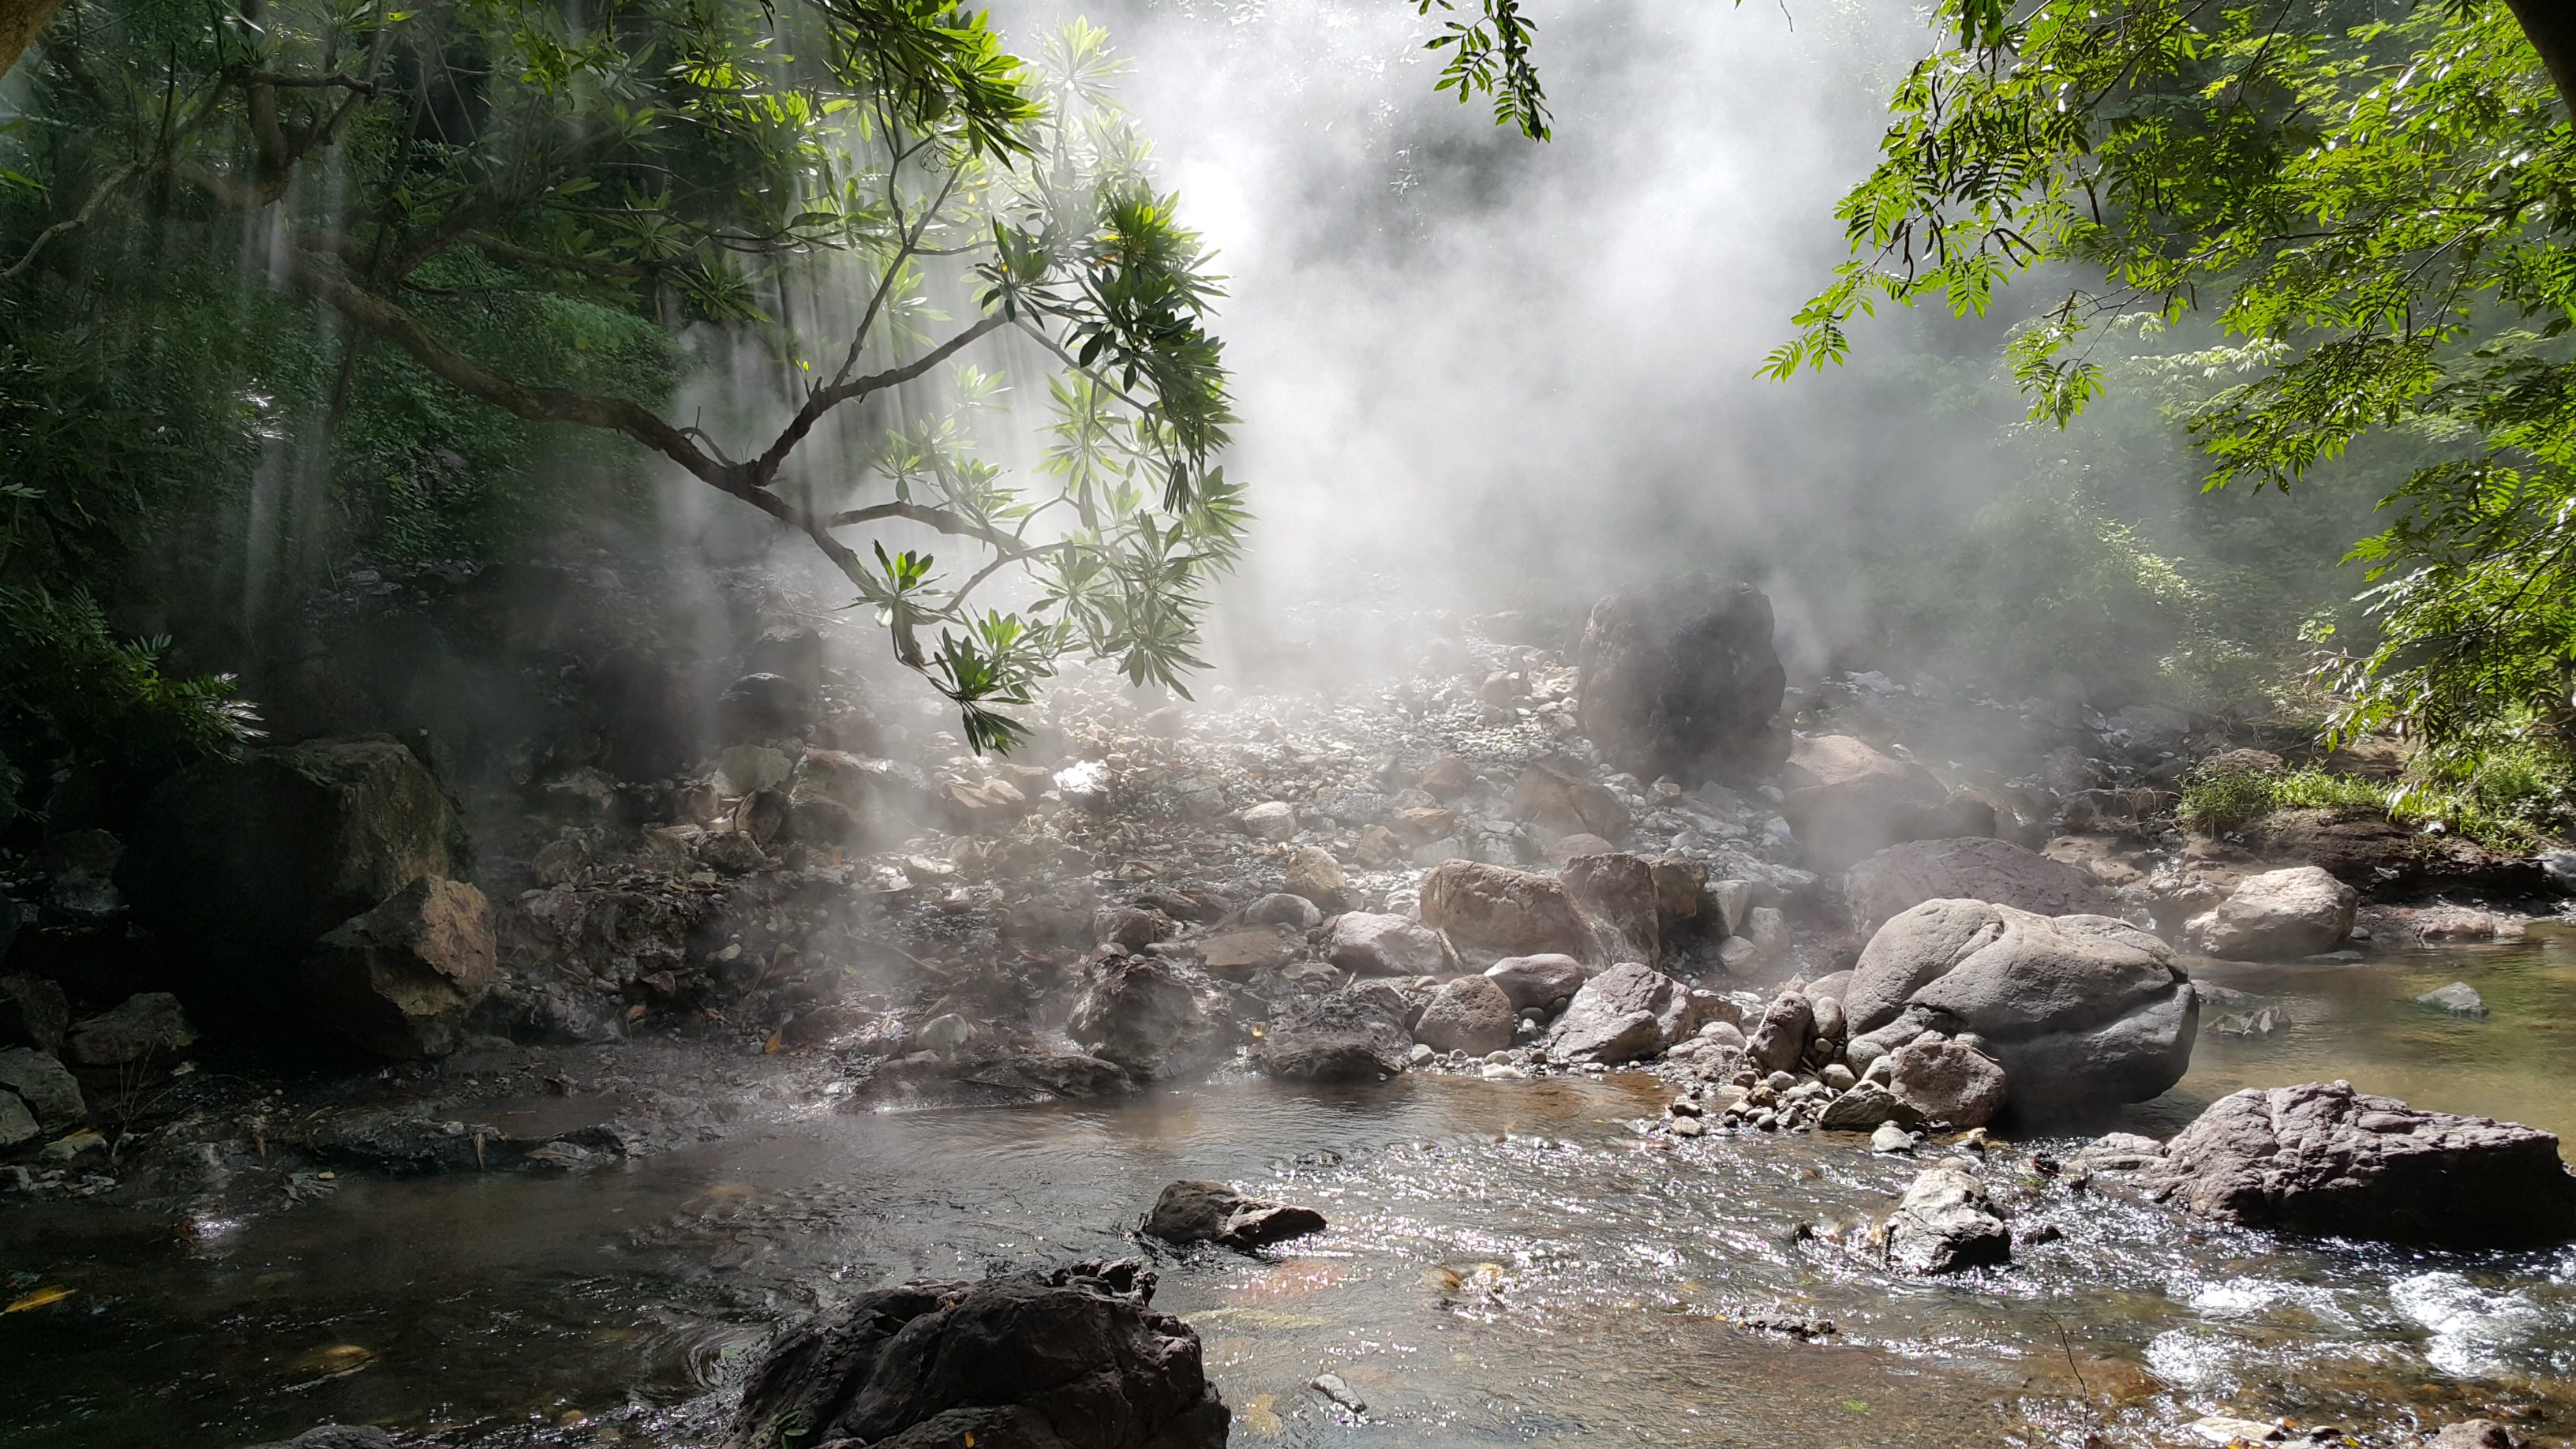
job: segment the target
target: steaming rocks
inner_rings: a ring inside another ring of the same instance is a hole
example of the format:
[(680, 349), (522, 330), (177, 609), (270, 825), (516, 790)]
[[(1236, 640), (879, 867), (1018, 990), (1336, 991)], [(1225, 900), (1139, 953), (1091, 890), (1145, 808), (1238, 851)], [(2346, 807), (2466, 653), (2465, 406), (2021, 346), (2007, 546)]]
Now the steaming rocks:
[(1105, 953), (1090, 967), (1066, 1029), (1073, 1039), (1098, 1056), (1144, 1078), (1177, 1076), (1221, 1058), (1230, 1046), (1229, 1012), (1217, 993), (1189, 979), (1176, 964), (1154, 957)]
[(306, 956), (302, 971), (316, 1017), (361, 1051), (397, 1059), (439, 1057), (454, 1049), (466, 1018), (488, 993), (496, 972), (497, 944), (489, 906), (481, 891), (459, 882), (423, 878), (323, 937)]
[(1083, 1263), (1037, 1276), (875, 1290), (780, 1337), (751, 1375), (728, 1449), (779, 1449), (807, 1441), (931, 1447), (972, 1442), (1023, 1449), (1223, 1449), (1231, 1416), (1204, 1372), (1198, 1337), (1181, 1320), (1149, 1310), (1154, 1277), (1131, 1262)]
[(1579, 649), (1578, 717), (1583, 730), (1605, 757), (1645, 778), (1668, 773), (1688, 779), (1764, 769), (1784, 758), (1788, 741), (1773, 723), (1785, 693), (1785, 673), (1774, 648), (1771, 602), (1757, 589), (1704, 576), (1675, 580), (1612, 595), (1593, 606)]
[(2562, 1162), (2555, 1135), (2517, 1124), (2414, 1109), (2402, 1101), (2360, 1093), (2341, 1081), (2239, 1091), (2221, 1099), (2161, 1148), (2136, 1139), (2095, 1145), (2138, 1166), (2137, 1182), (2153, 1195), (2195, 1213), (2239, 1224), (2304, 1233), (2454, 1247), (2538, 1246), (2576, 1239), (2576, 1178)]
[(2244, 880), (2216, 910), (2189, 923), (2188, 933), (2209, 955), (2238, 959), (2293, 959), (2330, 951), (2350, 934), (2359, 899), (2356, 891), (2317, 866), (2301, 866), (2262, 873)]
[(1274, 1017), (1251, 1053), (1254, 1066), (1273, 1077), (1304, 1082), (1374, 1081), (1403, 1072), (1414, 1044), (1401, 1019), (1401, 1007), (1390, 996), (1355, 987), (1292, 1003)]
[(2000, 840), (1963, 838), (1910, 841), (1880, 850), (1851, 867), (1843, 877), (1843, 890), (1856, 926), (1869, 931), (1903, 911), (1932, 899), (1961, 899), (1986, 901), (2045, 916), (2118, 914), (2117, 900), (2094, 876), (2077, 867)]
[(1591, 951), (1590, 933), (1567, 885), (1555, 878), (1501, 866), (1451, 860), (1436, 867), (1423, 883), (1421, 901), (1422, 925), (1445, 933), (1460, 946), (1508, 956), (1548, 953), (1576, 955)]
[(1216, 1243), (1242, 1251), (1322, 1231), (1327, 1224), (1323, 1215), (1313, 1210), (1250, 1198), (1221, 1183), (1184, 1179), (1164, 1188), (1142, 1226), (1147, 1235), (1177, 1244)]

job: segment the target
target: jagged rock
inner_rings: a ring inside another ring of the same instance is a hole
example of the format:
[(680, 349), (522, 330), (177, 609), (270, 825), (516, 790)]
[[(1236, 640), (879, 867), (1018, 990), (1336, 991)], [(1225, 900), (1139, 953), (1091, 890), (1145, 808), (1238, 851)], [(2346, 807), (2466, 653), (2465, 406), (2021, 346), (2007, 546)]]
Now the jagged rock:
[(1590, 933), (1569, 890), (1554, 878), (1501, 866), (1454, 859), (1435, 867), (1422, 884), (1420, 909), (1422, 925), (1443, 932), (1462, 947), (1480, 949), (1503, 955), (1554, 953), (1582, 955), (1591, 951)]
[[(59, 1047), (69, 1023), (69, 1005), (61, 985), (43, 977), (22, 973), (0, 977), (0, 1047), (27, 1046), (50, 1052)], [(0, 899), (0, 913), (14, 913), (15, 905)], [(5, 951), (6, 942), (0, 939), (0, 951)]]
[(1305, 846), (1296, 850), (1289, 861), (1283, 886), (1284, 892), (1307, 899), (1327, 915), (1347, 910), (1356, 904), (1351, 894), (1349, 877), (1330, 851), (1318, 846)]
[(28, 1048), (0, 1049), (0, 1090), (23, 1102), (35, 1123), (45, 1131), (54, 1131), (83, 1121), (88, 1113), (78, 1082), (66, 1068), (51, 1055)]
[(768, 858), (751, 835), (738, 831), (725, 831), (707, 835), (698, 841), (691, 851), (696, 862), (722, 875), (737, 876), (748, 874), (767, 864)]
[(1685, 779), (1764, 769), (1784, 758), (1787, 740), (1773, 723), (1785, 693), (1785, 672), (1774, 648), (1771, 602), (1753, 587), (1695, 575), (1605, 597), (1592, 608), (1579, 649), (1577, 712), (1583, 730), (1605, 758), (1647, 780), (1666, 774)]
[(291, 967), (308, 943), (341, 922), (370, 909), (421, 876), (451, 877), (462, 862), (462, 829), (436, 779), (403, 744), (385, 735), (250, 751), (239, 762), (211, 761), (180, 772), (155, 791), (121, 863), (119, 877), (145, 924), (168, 938), (255, 968), (274, 958)]
[(1930, 899), (1963, 899), (1989, 901), (2046, 916), (2117, 913), (2117, 901), (2089, 872), (2000, 840), (1972, 838), (1910, 841), (1879, 850), (1844, 873), (1844, 893), (1856, 926), (1867, 931), (1907, 909)]
[(1158, 911), (1137, 907), (1103, 907), (1092, 912), (1089, 921), (1092, 939), (1098, 944), (1119, 946), (1130, 951), (1139, 951), (1157, 942), (1171, 939), (1178, 929), (1173, 919)]
[(509, 974), (530, 978), (561, 973), (591, 980), (601, 989), (618, 990), (655, 973), (685, 974), (692, 970), (692, 954), (720, 914), (717, 896), (688, 890), (571, 886), (528, 892), (496, 915), (502, 963)]
[(1324, 1216), (1314, 1210), (1251, 1198), (1222, 1183), (1182, 1179), (1164, 1187), (1142, 1228), (1147, 1235), (1178, 1244), (1213, 1242), (1244, 1251), (1321, 1231), (1327, 1226)]
[(1328, 959), (1336, 966), (1360, 976), (1413, 976), (1445, 974), (1455, 969), (1455, 957), (1440, 932), (1396, 915), (1351, 912), (1338, 917), (1332, 925), (1327, 948)]
[(2174, 1084), (2186, 1070), (2198, 1020), (2198, 996), (2165, 943), (2142, 929), (2102, 916), (2049, 917), (1977, 900), (1936, 900), (1912, 907), (1883, 924), (1864, 950), (1842, 1003), (1854, 1035), (1847, 1053), (1856, 1067), (1934, 1027), (1948, 1034), (1973, 1031), (2005, 1070), (2014, 1111), (2037, 1115), (2077, 1114), (2154, 1096)]
[(1707, 901), (1708, 867), (1703, 863), (1677, 858), (1666, 858), (1653, 861), (1649, 870), (1656, 895), (1659, 942), (1669, 944), (1701, 933), (1709, 921), (1705, 909)]
[(1306, 1081), (1372, 1081), (1404, 1071), (1413, 1043), (1394, 1008), (1356, 987), (1288, 1005), (1272, 1022), (1252, 1053), (1255, 1066), (1273, 1077)]
[(779, 1337), (749, 1379), (727, 1449), (783, 1449), (808, 1442), (927, 1449), (972, 1442), (1000, 1449), (1223, 1449), (1231, 1416), (1205, 1375), (1198, 1338), (1181, 1320), (1148, 1310), (1153, 1278), (1132, 1262), (1082, 1264), (1033, 1277), (877, 1289)]
[(1917, 1040), (1895, 1050), (1890, 1057), (1889, 1092), (1923, 1121), (1946, 1122), (1953, 1128), (1966, 1129), (1985, 1125), (1999, 1113), (2007, 1099), (2008, 1081), (2005, 1070), (1985, 1055), (1959, 1042)]
[(2249, 1226), (2305, 1233), (2453, 1247), (2538, 1246), (2576, 1239), (2576, 1178), (2560, 1160), (2557, 1136), (2518, 1124), (2414, 1109), (2399, 1100), (2360, 1093), (2341, 1081), (2238, 1091), (2218, 1100), (2142, 1167), (2137, 1180), (2154, 1194), (2197, 1213)]
[(1650, 1058), (1696, 1033), (1714, 1015), (1709, 1003), (1682, 983), (1638, 963), (1621, 963), (1588, 980), (1576, 993), (1546, 1040), (1546, 1054), (1552, 1062), (1616, 1064)]
[(353, 918), (322, 938), (306, 956), (303, 969), (308, 1011), (316, 1027), (368, 1053), (398, 1059), (439, 1057), (455, 1049), (464, 1021), (492, 987), (498, 947), (489, 905), (480, 889), (460, 882), (422, 878), (371, 911)]
[(815, 718), (812, 691), (806, 684), (776, 673), (749, 673), (729, 684), (717, 700), (717, 716), (729, 742), (767, 739), (798, 734)]
[(1805, 1049), (1813, 1019), (1811, 999), (1799, 991), (1786, 991), (1769, 1003), (1760, 1022), (1748, 1036), (1747, 1055), (1764, 1073), (1795, 1069)]
[(1517, 1013), (1511, 997), (1500, 984), (1486, 976), (1463, 976), (1442, 984), (1433, 994), (1412, 1028), (1414, 1039), (1438, 1052), (1461, 1051), (1475, 1057), (1511, 1046)]
[(1486, 970), (1485, 975), (1503, 989), (1515, 1010), (1539, 1009), (1552, 1012), (1572, 999), (1590, 975), (1577, 959), (1559, 953), (1504, 958)]
[(67, 1035), (66, 1053), (75, 1064), (86, 1067), (168, 1066), (197, 1039), (175, 995), (157, 992), (136, 994), (108, 1012), (72, 1024)]
[(1246, 833), (1261, 839), (1283, 841), (1294, 837), (1300, 827), (1295, 808), (1285, 802), (1273, 800), (1257, 804), (1243, 811), (1236, 819)]
[(1954, 1168), (1934, 1166), (1920, 1173), (1885, 1226), (1889, 1262), (1904, 1272), (1940, 1274), (2011, 1262), (2010, 1232), (1976, 1178)]
[(1203, 963), (1211, 974), (1227, 980), (1244, 981), (1259, 971), (1280, 969), (1303, 955), (1306, 943), (1305, 933), (1291, 925), (1275, 924), (1217, 933), (1196, 943)]
[(1145, 1078), (1167, 1078), (1211, 1063), (1224, 1055), (1231, 1033), (1222, 1000), (1187, 977), (1179, 967), (1158, 957), (1119, 954), (1105, 956), (1091, 965), (1066, 1027), (1070, 1037), (1092, 1053)]
[(2245, 879), (2216, 910), (2191, 922), (2187, 933), (2211, 956), (2247, 960), (2295, 959), (2331, 950), (2350, 934), (2358, 902), (2358, 892), (2317, 866), (2302, 866), (2266, 872)]
[(1638, 856), (1616, 853), (1579, 857), (1569, 862), (1561, 875), (1567, 890), (1581, 911), (1616, 939), (1607, 943), (1612, 959), (1639, 960), (1653, 965), (1661, 958), (1661, 899), (1652, 865)]
[(1604, 852), (1616, 848), (1613, 842), (1624, 838), (1632, 823), (1629, 809), (1606, 787), (1548, 765), (1534, 764), (1524, 769), (1514, 782), (1511, 810), (1514, 817), (1533, 826), (1545, 840), (1585, 835), (1601, 839)]
[(1892, 1123), (1901, 1128), (1919, 1127), (1923, 1120), (1920, 1113), (1900, 1099), (1885, 1085), (1873, 1081), (1858, 1083), (1828, 1103), (1816, 1125), (1825, 1130), (1871, 1132), (1883, 1125)]

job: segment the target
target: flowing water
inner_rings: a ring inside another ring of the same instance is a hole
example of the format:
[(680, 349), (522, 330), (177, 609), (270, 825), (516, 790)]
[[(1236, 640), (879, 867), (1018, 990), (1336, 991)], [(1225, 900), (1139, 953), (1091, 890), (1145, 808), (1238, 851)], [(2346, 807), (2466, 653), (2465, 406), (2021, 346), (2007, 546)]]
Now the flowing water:
[[(1100, 1105), (863, 1115), (813, 1110), (706, 1147), (585, 1174), (338, 1180), (328, 1196), (226, 1222), (67, 1204), (0, 1209), (0, 1297), (68, 1287), (60, 1302), (0, 1316), (0, 1446), (225, 1446), (287, 1435), (322, 1420), (383, 1423), (404, 1439), (454, 1444), (704, 1444), (721, 1436), (726, 1392), (774, 1324), (871, 1285), (1141, 1251), (1126, 1233), (1163, 1183), (1180, 1175), (1229, 1179), (1324, 1209), (1331, 1231), (1260, 1259), (1210, 1251), (1164, 1256), (1157, 1304), (1195, 1324), (1243, 1445), (1743, 1444), (1754, 1445), (2181, 1444), (2187, 1420), (2212, 1411), (2340, 1424), (2393, 1444), (2408, 1427), (2503, 1409), (2543, 1434), (2576, 1434), (2576, 1251), (2463, 1255), (2293, 1242), (2193, 1225), (2109, 1191), (2076, 1192), (2016, 1170), (2036, 1141), (1998, 1146), (1986, 1176), (2016, 1200), (2016, 1231), (2052, 1224), (2064, 1237), (2025, 1248), (2012, 1269), (1944, 1282), (1907, 1281), (1877, 1266), (1851, 1225), (1883, 1213), (1919, 1164), (1870, 1154), (1849, 1139), (1720, 1135), (1680, 1143), (1644, 1131), (1670, 1093), (1643, 1076), (1504, 1083), (1429, 1075), (1328, 1095), (1235, 1080)], [(2232, 1088), (2334, 1075), (2417, 1102), (2576, 1132), (2576, 939), (2387, 956), (2362, 965), (2235, 970), (2213, 979), (2271, 1002), (2285, 1029), (2261, 1041), (2204, 1035), (2191, 1078), (2120, 1125), (2164, 1131)], [(2454, 979), (2484, 992), (2492, 1018), (2457, 1022), (2410, 1000)], [(1740, 1324), (1746, 1317), (1829, 1319), (1838, 1331), (1807, 1342)], [(1305, 1386), (1327, 1371), (1368, 1406), (1356, 1417)]]

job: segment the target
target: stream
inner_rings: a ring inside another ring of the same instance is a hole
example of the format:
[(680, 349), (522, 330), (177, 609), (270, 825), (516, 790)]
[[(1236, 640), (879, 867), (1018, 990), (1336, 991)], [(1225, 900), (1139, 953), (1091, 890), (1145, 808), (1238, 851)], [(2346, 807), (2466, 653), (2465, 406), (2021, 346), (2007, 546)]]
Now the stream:
[[(1127, 1232), (1167, 1180), (1211, 1176), (1324, 1210), (1331, 1230), (1258, 1259), (1216, 1251), (1158, 1254), (1158, 1305), (1195, 1325), (1242, 1444), (1907, 1444), (2189, 1444), (2188, 1421), (2212, 1413), (2346, 1425), (2372, 1443), (2412, 1442), (2406, 1430), (2502, 1410), (2539, 1434), (2576, 1434), (2576, 1252), (2454, 1254), (2295, 1242), (2192, 1223), (2112, 1189), (2027, 1178), (2014, 1228), (2063, 1234), (2019, 1249), (2014, 1267), (1945, 1281), (1906, 1280), (1877, 1265), (1852, 1225), (1883, 1214), (1921, 1163), (1827, 1136), (1648, 1134), (1671, 1089), (1643, 1074), (1504, 1082), (1431, 1074), (1328, 1094), (1233, 1078), (1100, 1104), (868, 1114), (797, 1108), (711, 1144), (586, 1173), (378, 1179), (343, 1172), (313, 1199), (225, 1221), (72, 1201), (0, 1207), (0, 1298), (70, 1295), (0, 1316), (0, 1447), (228, 1446), (281, 1438), (327, 1420), (384, 1424), (402, 1441), (456, 1445), (702, 1445), (722, 1439), (729, 1394), (775, 1324), (871, 1286), (1141, 1251)], [(2335, 1076), (2415, 1103), (2576, 1133), (2576, 937), (2545, 929), (2518, 945), (2383, 953), (2357, 965), (2194, 968), (2273, 1007), (2283, 1029), (2256, 1040), (2203, 1031), (2192, 1072), (2176, 1090), (2108, 1125), (2166, 1134), (2230, 1089)], [(2493, 1016), (2456, 1021), (2411, 999), (2455, 979), (2477, 987)], [(2065, 1154), (2073, 1138), (1997, 1143), (1985, 1176), (2010, 1185), (2032, 1150)], [(1747, 1317), (1830, 1320), (1836, 1331), (1809, 1341), (1739, 1325)], [(1328, 1371), (1367, 1403), (1357, 1416), (1305, 1387)]]

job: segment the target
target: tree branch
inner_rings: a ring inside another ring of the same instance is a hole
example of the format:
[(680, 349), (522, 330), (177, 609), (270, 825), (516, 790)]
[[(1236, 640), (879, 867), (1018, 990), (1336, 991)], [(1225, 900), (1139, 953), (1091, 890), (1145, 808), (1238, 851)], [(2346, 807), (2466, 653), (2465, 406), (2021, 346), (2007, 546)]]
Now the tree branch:
[(842, 403), (916, 379), (964, 348), (1007, 323), (1001, 315), (992, 313), (910, 363), (822, 388), (812, 393), (762, 456), (751, 467), (756, 486), (766, 486), (774, 479), (792, 449), (806, 437), (823, 414)]

